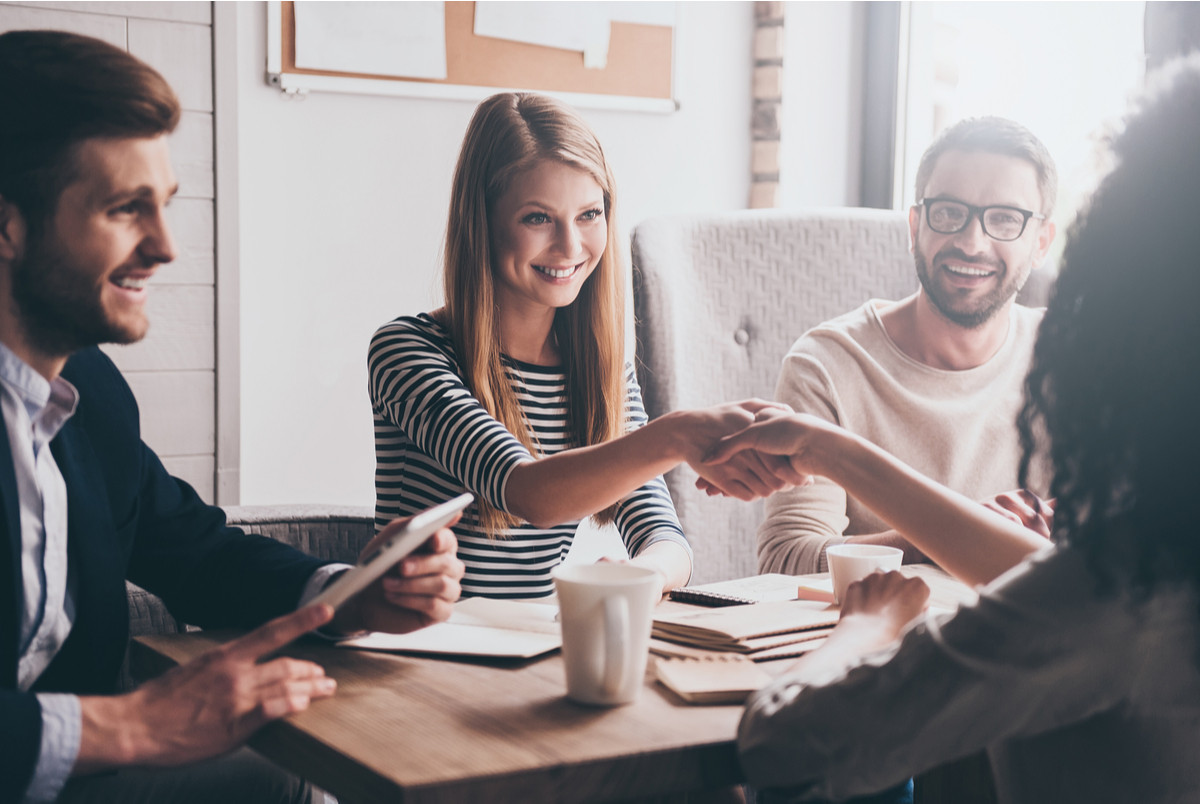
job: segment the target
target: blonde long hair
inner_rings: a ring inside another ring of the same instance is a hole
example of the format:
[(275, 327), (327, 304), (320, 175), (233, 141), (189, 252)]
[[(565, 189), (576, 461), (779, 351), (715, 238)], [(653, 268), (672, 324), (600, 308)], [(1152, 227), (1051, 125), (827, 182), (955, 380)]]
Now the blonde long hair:
[[(595, 134), (572, 108), (552, 98), (532, 93), (500, 93), (480, 103), (467, 129), (454, 175), (444, 254), (445, 323), (450, 331), (466, 385), (479, 402), (536, 456), (539, 451), (502, 365), (494, 282), (489, 212), (519, 174), (544, 161), (555, 161), (586, 172), (602, 188), (608, 240), (598, 264), (572, 304), (556, 311), (553, 328), (566, 375), (567, 428), (574, 448), (596, 444), (619, 437), (625, 429), (624, 324), (624, 281), (616, 252), (615, 183)], [(520, 521), (479, 499), (479, 524), (493, 538)], [(599, 524), (611, 523), (615, 516), (615, 504), (593, 515)]]

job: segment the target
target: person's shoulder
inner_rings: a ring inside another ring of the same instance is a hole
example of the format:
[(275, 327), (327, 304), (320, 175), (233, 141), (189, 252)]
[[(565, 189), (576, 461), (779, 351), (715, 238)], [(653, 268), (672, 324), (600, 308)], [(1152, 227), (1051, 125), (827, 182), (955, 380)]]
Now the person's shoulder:
[(439, 322), (427, 313), (422, 313), (415, 316), (400, 316), (384, 324), (377, 329), (371, 340), (370, 351), (372, 355), (402, 351), (426, 351), (430, 350), (445, 354), (453, 354), (453, 344), (448, 330)]
[(1030, 307), (1015, 303), (1012, 308), (1014, 319), (1020, 323), (1030, 325), (1035, 327), (1039, 325), (1044, 317), (1046, 312), (1046, 307)]
[(79, 350), (71, 355), (61, 373), (62, 378), (71, 383), (80, 394), (81, 403), (87, 403), (98, 397), (111, 398), (115, 396), (128, 401), (133, 402), (132, 392), (116, 365), (100, 348), (93, 346)]
[(1042, 307), (1031, 308), (1018, 304), (1013, 304), (1011, 312), (1011, 320), (1017, 340), (1032, 344), (1036, 339), (1038, 330), (1046, 312), (1046, 308)]
[(140, 439), (140, 408), (132, 390), (111, 358), (97, 347), (88, 347), (73, 354), (64, 366), (60, 376), (74, 387), (78, 395), (78, 401), (73, 415), (64, 428), (74, 430), (78, 428), (87, 433), (100, 450), (112, 458), (131, 459), (127, 450)]
[(119, 376), (119, 372), (112, 360), (99, 347), (91, 346), (75, 352), (69, 357), (62, 371), (62, 376), (71, 381), (89, 379), (93, 377), (102, 377), (115, 375)]
[(797, 339), (789, 350), (789, 354), (825, 355), (831, 351), (844, 352), (848, 343), (863, 344), (869, 342), (877, 325), (877, 315), (874, 311), (874, 305), (881, 303), (877, 300), (871, 300), (859, 307), (817, 325), (808, 330)]

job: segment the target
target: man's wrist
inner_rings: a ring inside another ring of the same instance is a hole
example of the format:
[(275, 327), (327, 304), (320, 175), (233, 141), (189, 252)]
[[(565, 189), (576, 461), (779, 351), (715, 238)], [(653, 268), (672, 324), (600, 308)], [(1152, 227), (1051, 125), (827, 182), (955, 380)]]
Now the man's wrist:
[(852, 613), (843, 616), (830, 636), (827, 644), (854, 656), (863, 656), (876, 651), (894, 642), (900, 633), (889, 619), (874, 614)]
[(82, 774), (113, 768), (148, 763), (154, 756), (152, 736), (138, 716), (139, 707), (135, 699), (138, 692), (117, 696), (89, 696), (80, 698), (81, 722), (80, 749), (72, 775)]

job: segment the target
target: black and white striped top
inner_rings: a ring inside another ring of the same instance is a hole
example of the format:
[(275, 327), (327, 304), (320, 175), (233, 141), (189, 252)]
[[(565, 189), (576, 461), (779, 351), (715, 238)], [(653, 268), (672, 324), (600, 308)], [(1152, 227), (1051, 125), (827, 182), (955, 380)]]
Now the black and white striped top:
[[(528, 449), (480, 405), (464, 385), (448, 331), (426, 313), (416, 317), (401, 317), (381, 327), (371, 341), (368, 362), (376, 448), (376, 531), (398, 516), (408, 515), (468, 490), (506, 512), (505, 484), (513, 468), (520, 462), (534, 460)], [(464, 596), (539, 597), (553, 594), (550, 571), (562, 561), (574, 538), (577, 520), (542, 530), (524, 522), (500, 538), (489, 539), (479, 526), (476, 506), (470, 506), (454, 529), (466, 570), (462, 585)], [(565, 375), (559, 370), (503, 358), (510, 382), (543, 454), (549, 455), (571, 447), (566, 428)], [(663, 480), (657, 478), (619, 502), (615, 523), (631, 556), (655, 541), (670, 540), (690, 551)], [(633, 368), (628, 365), (626, 415), (631, 430), (647, 422)]]

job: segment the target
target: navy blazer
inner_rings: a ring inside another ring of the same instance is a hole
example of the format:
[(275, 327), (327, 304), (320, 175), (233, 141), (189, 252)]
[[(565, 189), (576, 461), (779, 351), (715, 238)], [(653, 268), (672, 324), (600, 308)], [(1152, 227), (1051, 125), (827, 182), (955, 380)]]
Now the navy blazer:
[(128, 611), (125, 586), (126, 578), (162, 597), (171, 613), (181, 621), (206, 627), (251, 627), (294, 609), (308, 578), (323, 562), (279, 542), (228, 527), (221, 509), (205, 504), (188, 484), (171, 476), (140, 437), (139, 413), (133, 394), (115, 366), (99, 349), (89, 348), (72, 356), (62, 374), (80, 392), (77, 410), (50, 445), (66, 483), (68, 504), (68, 560), (75, 579), (76, 620), (65, 644), (29, 694), (16, 691), (19, 614), (22, 604), (20, 508), (6, 428), (0, 427), (0, 803), (20, 800), (32, 776), (41, 743), (41, 713), (34, 692), (60, 691), (86, 695), (114, 693), (128, 638)]

